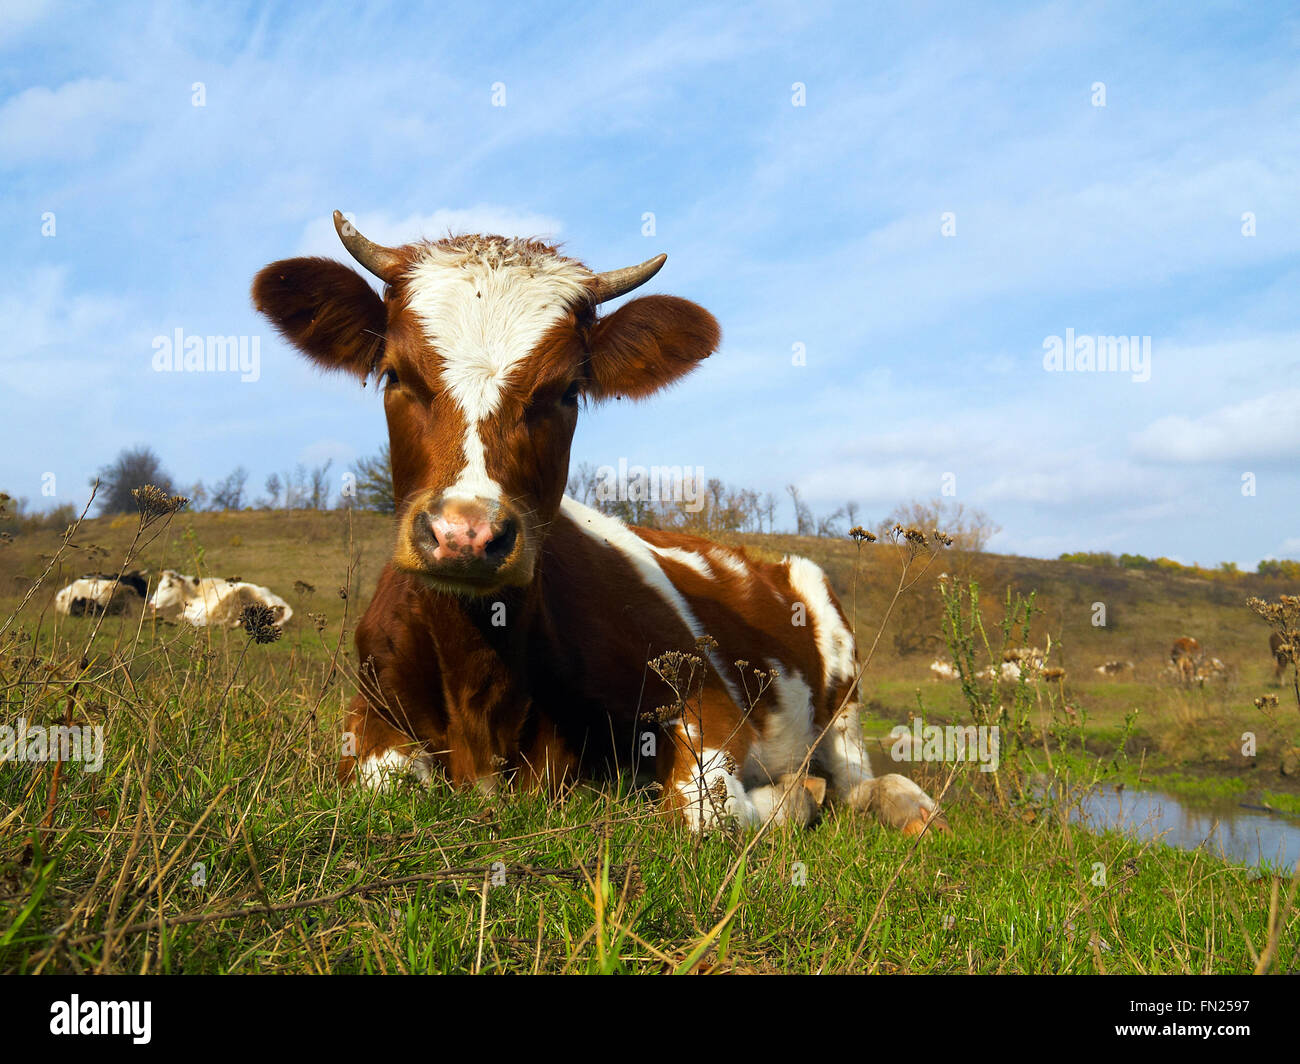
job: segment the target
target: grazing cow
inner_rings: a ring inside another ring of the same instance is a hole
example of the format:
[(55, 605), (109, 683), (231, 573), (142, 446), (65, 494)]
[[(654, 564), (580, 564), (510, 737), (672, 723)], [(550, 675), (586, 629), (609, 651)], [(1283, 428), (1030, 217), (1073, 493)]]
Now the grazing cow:
[[(698, 831), (725, 823), (808, 822), (816, 812), (804, 793), (828, 781), (830, 797), (908, 831), (920, 830), (937, 815), (934, 802), (905, 776), (873, 778), (859, 729), (854, 639), (822, 571), (801, 557), (770, 565), (698, 537), (630, 527), (564, 496), (570, 447), (582, 401), (647, 397), (689, 372), (718, 346), (720, 329), (711, 314), (685, 299), (660, 295), (637, 298), (603, 317), (596, 308), (650, 280), (667, 256), (599, 275), (541, 242), (467, 235), (391, 248), (370, 243), (335, 212), (336, 229), (352, 257), (386, 283), (382, 298), (353, 270), (329, 259), (301, 258), (271, 263), (253, 281), (253, 303), (317, 366), (383, 382), (397, 509), (396, 546), (354, 636), (361, 661), (361, 690), (350, 706), (339, 776), (379, 786), (397, 772), (425, 779), (439, 766), (454, 783), (492, 790), (507, 776), (530, 786), (554, 786), (581, 775), (605, 776), (619, 766), (654, 772), (668, 806)], [(813, 742), (826, 730), (812, 763), (829, 781), (796, 776)]]
[(265, 587), (240, 581), (189, 576), (165, 569), (160, 575), (159, 584), (149, 603), (154, 612), (166, 616), (179, 616), (193, 626), (239, 626), (244, 606), (261, 603), (272, 609), (276, 615), (274, 623), (281, 628), (292, 617), (293, 611), (287, 602)]
[(1181, 637), (1174, 642), (1170, 654), (1170, 660), (1181, 681), (1189, 684), (1196, 679), (1202, 654), (1202, 648), (1196, 639), (1188, 637)]
[(1274, 658), (1275, 668), (1274, 680), (1280, 683), (1287, 669), (1296, 659), (1296, 647), (1277, 632), (1270, 633), (1269, 644), (1270, 652)]
[(60, 590), (55, 596), (55, 608), (57, 613), (70, 616), (109, 614), (124, 614), (138, 612), (148, 595), (147, 572), (133, 571), (120, 576), (101, 574), (79, 578)]
[(930, 671), (939, 679), (952, 680), (959, 679), (960, 675), (959, 671), (953, 663), (940, 659), (936, 659), (929, 664)]

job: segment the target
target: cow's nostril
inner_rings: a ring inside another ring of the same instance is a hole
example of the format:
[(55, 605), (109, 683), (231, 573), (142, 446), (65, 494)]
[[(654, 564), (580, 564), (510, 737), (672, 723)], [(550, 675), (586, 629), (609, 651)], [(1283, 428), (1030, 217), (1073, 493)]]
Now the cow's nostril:
[(436, 518), (435, 514), (426, 510), (420, 512), (418, 531), (421, 538), (427, 538), (431, 546), (437, 547), (439, 543), (435, 522)]
[(514, 548), (517, 538), (517, 523), (510, 519), (505, 519), (495, 535), (485, 548), (486, 557), (499, 562), (508, 556)]

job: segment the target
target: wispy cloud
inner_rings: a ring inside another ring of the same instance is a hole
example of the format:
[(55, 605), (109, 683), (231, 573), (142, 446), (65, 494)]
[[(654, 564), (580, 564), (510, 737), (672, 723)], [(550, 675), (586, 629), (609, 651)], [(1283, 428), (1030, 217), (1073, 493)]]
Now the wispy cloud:
[[(0, 388), (23, 399), (6, 410), (10, 430), (33, 445), (0, 453), (0, 487), (30, 495), (41, 471), (57, 467), (69, 493), (120, 446), (151, 441), (182, 481), (217, 478), (241, 463), (258, 474), (333, 457), (337, 468), (383, 441), (382, 414), (351, 383), (320, 376), (277, 340), (248, 304), (248, 281), (265, 262), (297, 253), (346, 258), (329, 221), (334, 207), (354, 212), (365, 234), (385, 244), (473, 229), (552, 238), (598, 270), (670, 253), (654, 287), (698, 300), (720, 317), (725, 345), (694, 377), (653, 402), (592, 410), (578, 429), (574, 461), (618, 458), (705, 466), (709, 474), (778, 494), (795, 482), (818, 510), (855, 498), (873, 513), (935, 494), (944, 472), (956, 473), (960, 501), (986, 508), (1004, 528), (999, 547), (1044, 553), (1081, 547), (1245, 560), (1295, 548), (1280, 531), (1300, 525), (1296, 374), (1299, 367), (1300, 145), (1287, 133), (1300, 103), (1299, 20), (1279, 4), (1234, 11), (1059, 1), (1006, 10), (967, 5), (867, 17), (855, 4), (657, 5), (652, 9), (519, 5), (397, 19), (389, 7), (180, 8), (141, 2), (110, 10), (12, 2), (0, 14), (0, 164), (7, 208), (0, 218)], [(195, 334), (256, 335), (264, 347), (257, 385), (151, 372), (150, 339), (178, 327)], [(1065, 332), (1152, 337), (1152, 380), (1045, 373), (1041, 342)], [(1240, 493), (1240, 463), (1268, 469), (1255, 497)], [(77, 435), (58, 429), (50, 410), (92, 412)], [(57, 236), (41, 235), (47, 211), (57, 218)]]

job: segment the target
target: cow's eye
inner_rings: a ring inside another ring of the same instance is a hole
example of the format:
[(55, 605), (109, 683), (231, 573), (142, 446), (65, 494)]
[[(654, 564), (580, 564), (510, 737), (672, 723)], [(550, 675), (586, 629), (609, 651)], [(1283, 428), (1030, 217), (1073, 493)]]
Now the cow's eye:
[(569, 406), (576, 406), (581, 392), (581, 383), (578, 381), (574, 381), (565, 392), (561, 400), (562, 404)]

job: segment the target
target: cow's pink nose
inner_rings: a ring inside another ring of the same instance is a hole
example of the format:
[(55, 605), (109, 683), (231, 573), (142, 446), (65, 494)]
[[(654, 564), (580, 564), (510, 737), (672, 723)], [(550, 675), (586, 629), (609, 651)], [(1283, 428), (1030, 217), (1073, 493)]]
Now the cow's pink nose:
[(435, 562), (475, 559), (501, 563), (514, 547), (516, 532), (514, 521), (507, 519), (493, 522), (485, 510), (477, 506), (459, 506), (452, 504), (435, 513), (426, 512), (424, 516), (427, 528), (432, 537), (432, 550), (425, 549), (426, 557)]

